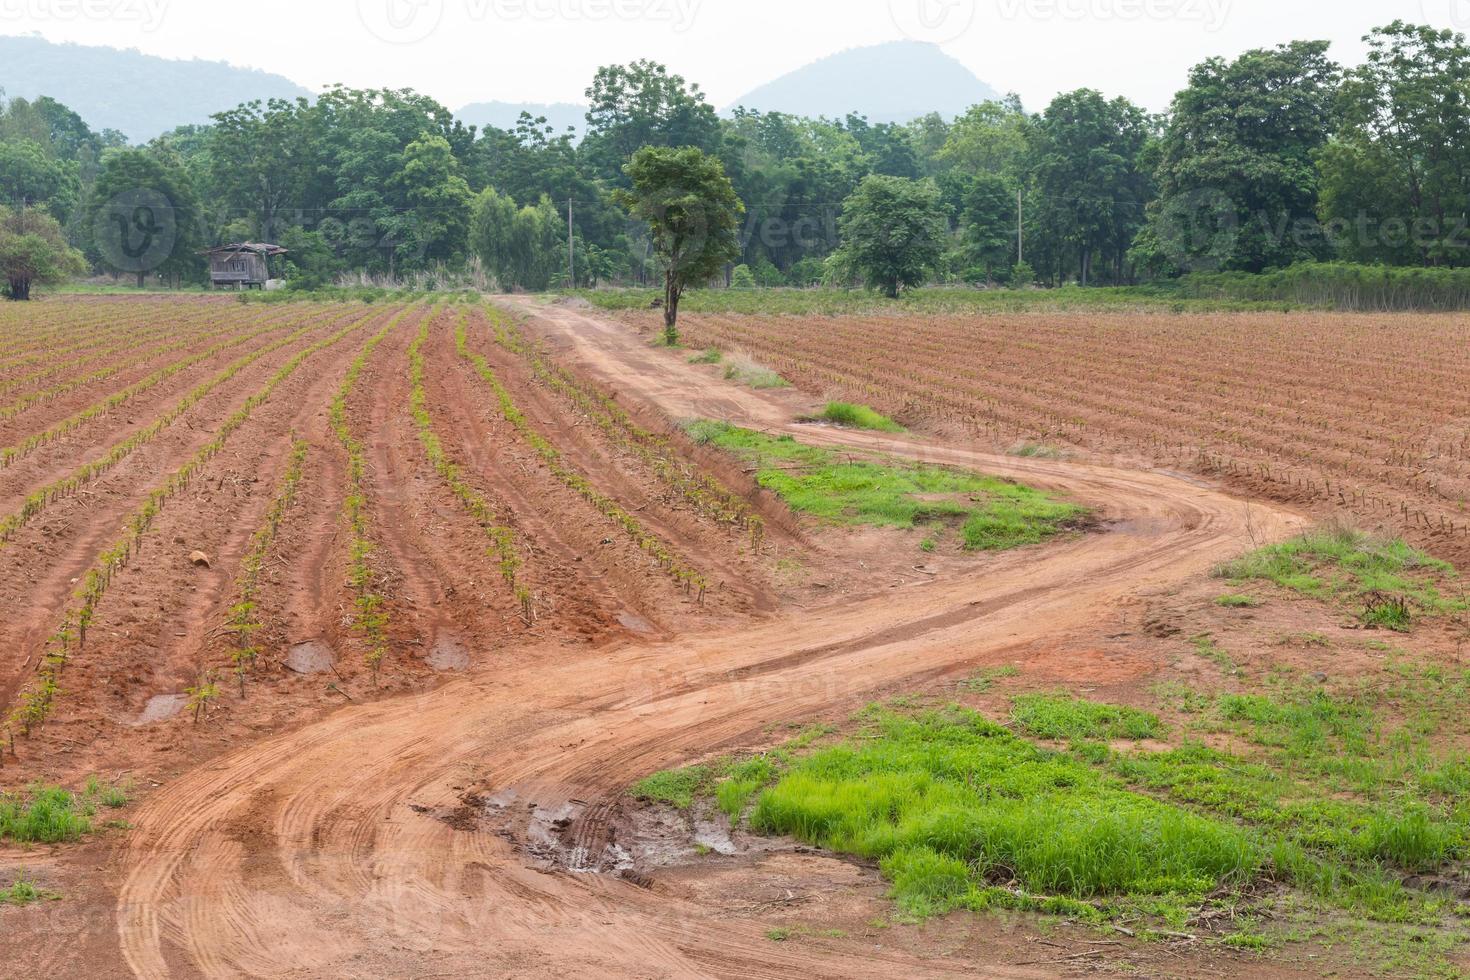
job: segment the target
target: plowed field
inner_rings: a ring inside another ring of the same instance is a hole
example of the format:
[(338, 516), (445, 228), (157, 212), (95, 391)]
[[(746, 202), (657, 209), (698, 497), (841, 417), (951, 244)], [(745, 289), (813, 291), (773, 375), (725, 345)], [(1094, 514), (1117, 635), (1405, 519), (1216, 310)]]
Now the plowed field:
[[(849, 317), (686, 315), (682, 320), (687, 346), (746, 352), (803, 390), (822, 397), (866, 403), (904, 423), (985, 448), (1005, 450), (1024, 445), (1079, 450), (1121, 465), (1159, 466), (1207, 475), (1246, 492), (1324, 513), (1343, 512), (1355, 523), (1405, 536), (1451, 560), (1470, 558), (1470, 412), (1464, 390), (1470, 371), (1470, 319), (1462, 315), (1078, 313), (1028, 315)], [(624, 318), (651, 333), (657, 316), (638, 312)]]

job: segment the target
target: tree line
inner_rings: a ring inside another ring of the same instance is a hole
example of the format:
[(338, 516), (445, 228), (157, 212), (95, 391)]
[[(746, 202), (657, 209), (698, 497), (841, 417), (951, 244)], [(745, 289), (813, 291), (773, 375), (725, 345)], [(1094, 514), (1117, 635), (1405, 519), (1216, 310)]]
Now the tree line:
[(442, 104), (411, 90), (331, 88), (317, 98), (250, 102), (134, 147), (117, 133), (98, 133), (54, 99), (11, 100), (0, 107), (0, 253), (12, 294), (19, 289), (11, 268), (45, 279), (89, 268), (175, 282), (202, 278), (202, 246), (257, 239), (286, 246), (288, 275), (302, 285), (323, 285), (347, 275), (473, 277), (505, 289), (663, 281), (658, 229), (633, 191), (632, 159), (643, 148), (693, 148), (720, 167), (738, 203), (732, 251), (710, 277), (740, 286), (866, 282), (890, 293), (925, 282), (1131, 284), (1198, 272), (1259, 273), (1311, 260), (1453, 269), (1470, 264), (1470, 47), (1460, 33), (1397, 21), (1368, 35), (1368, 57), (1355, 67), (1333, 61), (1326, 41), (1300, 41), (1195, 65), (1166, 113), (1159, 115), (1090, 87), (1059, 95), (1038, 112), (1013, 96), (975, 106), (954, 121), (932, 114), (903, 125), (740, 109), (721, 119), (698, 87), (650, 60), (599, 68), (587, 90), (587, 125), (582, 139), (525, 115), (512, 130), (466, 127)]

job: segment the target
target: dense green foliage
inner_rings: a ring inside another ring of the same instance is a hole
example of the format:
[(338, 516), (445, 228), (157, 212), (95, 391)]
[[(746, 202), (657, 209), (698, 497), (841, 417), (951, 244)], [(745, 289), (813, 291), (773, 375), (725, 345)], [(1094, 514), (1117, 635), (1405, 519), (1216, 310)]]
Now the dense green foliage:
[[(1161, 117), (1090, 87), (1063, 93), (1033, 113), (1014, 96), (974, 106), (952, 121), (934, 112), (905, 124), (873, 123), (859, 115), (815, 119), (740, 109), (720, 119), (698, 86), (648, 60), (599, 68), (587, 90), (586, 130), (582, 138), (524, 114), (511, 129), (465, 127), (445, 106), (410, 90), (330, 88), (318, 97), (251, 102), (215, 115), (210, 125), (183, 125), (109, 164), (103, 154), (123, 141), (117, 133), (97, 133), (51, 98), (0, 105), (0, 203), (49, 211), (97, 271), (198, 281), (200, 245), (254, 239), (286, 245), (286, 275), (307, 289), (349, 278), (358, 283), (541, 290), (607, 284), (668, 285), (668, 243), (635, 187), (634, 158), (644, 149), (698, 154), (721, 167), (737, 202), (706, 200), (711, 210), (743, 216), (707, 263), (690, 267), (686, 285), (793, 286), (868, 284), (889, 295), (936, 283), (1124, 286), (1197, 275), (1273, 272), (1306, 263), (1342, 262), (1442, 269), (1470, 268), (1470, 97), (1470, 48), (1461, 34), (1396, 21), (1369, 34), (1365, 62), (1347, 69), (1332, 60), (1326, 41), (1300, 41), (1199, 63)], [(1361, 288), (1314, 270), (1285, 283), (1230, 280), (1197, 288), (1337, 306), (1437, 308), (1463, 303), (1456, 283), (1405, 278)], [(95, 219), (129, 186), (161, 207), (127, 214), (136, 237), (166, 222), (174, 247), (139, 271), (116, 261)]]
[(839, 265), (885, 295), (895, 299), (901, 290), (924, 284), (934, 272), (944, 251), (948, 228), (938, 189), (933, 183), (873, 174), (865, 179), (847, 201), (841, 223), (843, 244), (834, 257)]
[(0, 203), (0, 287), (6, 297), (13, 300), (29, 300), (33, 284), (54, 284), (84, 271), (83, 257), (67, 245), (60, 224), (46, 212), (36, 210), (12, 211)]

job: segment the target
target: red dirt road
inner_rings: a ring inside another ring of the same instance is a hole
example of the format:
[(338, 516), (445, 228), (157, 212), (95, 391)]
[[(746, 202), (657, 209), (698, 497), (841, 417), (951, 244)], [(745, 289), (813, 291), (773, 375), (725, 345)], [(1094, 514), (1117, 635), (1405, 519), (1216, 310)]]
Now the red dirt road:
[[(156, 789), (140, 807), (114, 867), (116, 936), (125, 968), (138, 976), (729, 976), (733, 977), (1047, 975), (1052, 969), (817, 944), (773, 944), (755, 921), (720, 916), (688, 896), (603, 875), (537, 871), (512, 844), (464, 814), (467, 790), (485, 790), (527, 812), (560, 814), (582, 853), (594, 856), (612, 846), (604, 806), (640, 775), (733, 745), (761, 743), (772, 724), (830, 717), (873, 697), (1080, 634), (1137, 593), (1181, 583), (1258, 540), (1286, 536), (1301, 519), (1171, 475), (985, 454), (917, 439), (796, 426), (802, 396), (761, 394), (725, 384), (646, 347), (628, 328), (568, 309), (527, 307), (529, 329), (576, 369), (602, 379), (626, 403), (646, 403), (674, 418), (702, 415), (801, 434), (806, 440), (874, 448), (972, 467), (1070, 493), (1110, 521), (1105, 532), (1008, 555), (958, 574), (844, 601), (743, 619), (733, 614), (765, 606), (758, 586), (708, 630), (690, 630), (684, 613), (657, 624), (672, 639), (569, 645), (569, 636), (616, 610), (607, 600), (540, 634), (505, 640), (494, 657), (440, 688), (332, 710), (315, 721), (228, 751)], [(458, 413), (489, 417), (471, 401), (442, 334), (432, 344), (431, 399), (457, 440), (496, 439), (498, 455), (516, 451), (497, 422), (451, 424)], [(472, 459), (468, 468), (529, 529), (541, 495), (552, 493), (535, 470), (519, 471), (517, 487)], [(678, 596), (654, 577), (611, 591), (656, 621)], [(369, 389), (370, 404), (398, 403), (402, 343), (394, 340), (374, 356), (383, 381)], [(416, 512), (374, 508), (379, 517), (460, 521), (420, 468), (427, 495)], [(27, 943), (26, 973), (76, 970), (72, 949)], [(563, 544), (541, 566), (547, 582), (588, 580)], [(400, 448), (409, 436), (387, 415), (359, 406), (353, 415)], [(409, 458), (375, 451), (374, 479), (404, 481)], [(401, 528), (401, 544), (386, 549), (394, 566), (425, 553)], [(468, 601), (418, 593), (408, 572), (406, 595), (419, 605)], [(434, 536), (437, 562), (472, 530)], [(479, 549), (465, 547), (463, 562), (475, 564)], [(692, 552), (710, 551), (693, 530)]]

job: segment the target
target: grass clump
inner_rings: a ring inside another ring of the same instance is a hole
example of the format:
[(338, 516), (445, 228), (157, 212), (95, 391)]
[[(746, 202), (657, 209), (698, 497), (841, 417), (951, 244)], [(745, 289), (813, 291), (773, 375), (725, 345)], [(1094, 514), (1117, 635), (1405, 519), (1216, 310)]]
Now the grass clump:
[(995, 886), (1016, 879), (1039, 907), (1055, 899), (1079, 901), (1109, 895), (1203, 896), (1224, 882), (1249, 879), (1263, 858), (1249, 837), (1237, 828), (1128, 791), (1084, 761), (1035, 746), (969, 710), (950, 708), (908, 716), (886, 711), (871, 712), (872, 731), (860, 741), (841, 744), (796, 760), (757, 800), (749, 818), (752, 828), (876, 860), (893, 884), (895, 897), (914, 914), (932, 914), (959, 907), (990, 908), (1003, 898)]
[(1414, 607), (1432, 615), (1466, 609), (1465, 602), (1444, 597), (1437, 583), (1456, 574), (1453, 567), (1416, 549), (1401, 540), (1380, 538), (1340, 525), (1322, 527), (1282, 543), (1262, 548), (1217, 567), (1217, 575), (1235, 581), (1264, 580), (1289, 590), (1318, 599), (1348, 601), (1362, 604), (1359, 617), (1367, 624), (1407, 631)]
[(700, 354), (692, 356), (688, 359), (688, 363), (693, 364), (719, 364), (723, 358), (723, 353), (719, 348), (710, 347)]
[(1059, 460), (1067, 458), (1067, 453), (1059, 448), (1040, 443), (1030, 442), (1025, 442), (1013, 447), (1008, 454), (1020, 458), (1030, 458), (1052, 460)]
[(1263, 605), (1263, 601), (1253, 596), (1241, 594), (1222, 595), (1215, 600), (1215, 604), (1223, 608), (1242, 609), (1257, 608)]
[(9, 888), (0, 888), (0, 905), (7, 904), (15, 906), (23, 906), (41, 901), (56, 900), (61, 897), (57, 894), (37, 887), (27, 877), (23, 870), (16, 881)]
[(731, 380), (757, 390), (770, 390), (790, 387), (789, 383), (776, 372), (745, 355), (737, 354), (722, 358), (725, 365), (724, 376), (726, 380)]
[(1155, 738), (1160, 732), (1163, 725), (1156, 715), (1125, 706), (1104, 704), (1062, 695), (1031, 694), (1017, 697), (1012, 701), (1012, 720), (1022, 731), (1035, 737), (1053, 740), (1139, 740)]
[(1004, 550), (1045, 540), (1075, 523), (1086, 512), (1078, 506), (1054, 500), (1040, 491), (1005, 480), (947, 468), (825, 449), (800, 443), (789, 436), (776, 437), (716, 421), (696, 421), (687, 427), (695, 441), (728, 450), (756, 467), (756, 482), (780, 496), (793, 510), (830, 523), (906, 528), (933, 521), (958, 523), (965, 550)]
[(24, 792), (0, 794), (0, 841), (8, 840), (18, 843), (43, 843), (52, 844), (77, 840), (92, 830), (97, 801), (92, 794), (75, 794), (61, 787), (36, 784)]
[(630, 795), (648, 801), (665, 803), (679, 809), (690, 809), (698, 793), (712, 785), (718, 774), (718, 768), (707, 766), (693, 766), (685, 768), (658, 772), (634, 784), (629, 790)]
[(844, 427), (895, 433), (904, 432), (904, 428), (889, 418), (866, 405), (841, 402), (829, 402), (817, 419)]

